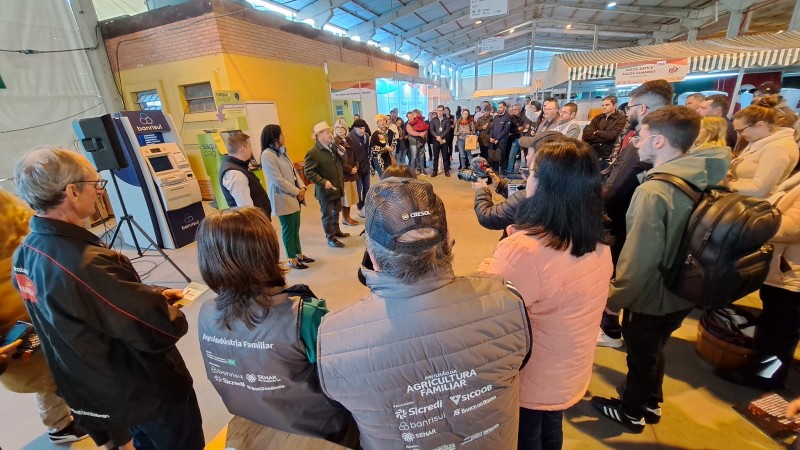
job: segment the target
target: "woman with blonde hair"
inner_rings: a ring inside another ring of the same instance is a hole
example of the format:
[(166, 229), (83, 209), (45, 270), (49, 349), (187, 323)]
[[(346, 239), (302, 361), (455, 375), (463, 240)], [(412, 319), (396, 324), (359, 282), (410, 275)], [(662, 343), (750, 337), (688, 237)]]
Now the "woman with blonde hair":
[(767, 198), (779, 184), (787, 179), (797, 164), (800, 156), (792, 128), (783, 128), (779, 126), (779, 116), (774, 108), (758, 105), (751, 105), (737, 112), (733, 118), (733, 126), (738, 135), (750, 142), (733, 161), (723, 183), (733, 191), (760, 198)]
[(724, 118), (717, 116), (707, 116), (702, 118), (700, 131), (694, 145), (690, 151), (691, 152), (706, 148), (727, 147), (726, 136), (728, 125)]

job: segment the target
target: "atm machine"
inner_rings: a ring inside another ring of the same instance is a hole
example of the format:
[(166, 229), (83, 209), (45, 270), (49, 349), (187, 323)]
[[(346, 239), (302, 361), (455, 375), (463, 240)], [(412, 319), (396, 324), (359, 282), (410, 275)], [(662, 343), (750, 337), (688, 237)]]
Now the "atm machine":
[[(119, 147), (117, 159), (123, 159), (117, 168), (111, 169), (117, 181), (107, 186), (112, 206), (119, 216), (125, 209), (151, 238), (162, 248), (173, 249), (182, 247), (194, 241), (197, 229), (205, 216), (199, 184), (191, 168), (171, 118), (160, 111), (123, 111), (111, 117), (107, 115), (95, 118), (81, 119), (73, 122), (73, 127), (88, 156), (99, 169), (106, 169), (99, 161), (98, 153), (86, 143), (108, 141), (107, 147)], [(120, 231), (124, 241), (130, 245), (147, 240), (131, 227), (121, 227)], [(108, 170), (101, 170), (102, 175), (108, 179), (112, 178)]]

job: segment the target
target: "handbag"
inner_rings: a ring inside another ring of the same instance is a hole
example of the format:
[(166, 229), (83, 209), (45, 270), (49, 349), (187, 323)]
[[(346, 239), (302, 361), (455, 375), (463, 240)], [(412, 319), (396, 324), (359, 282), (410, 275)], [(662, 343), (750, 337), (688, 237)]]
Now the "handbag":
[(491, 162), (500, 162), (501, 160), (501, 149), (498, 147), (494, 146), (488, 150), (488, 161)]
[(465, 141), (465, 150), (470, 150), (470, 151), (479, 149), (478, 148), (478, 136), (473, 134), (474, 135), (467, 135)]
[(296, 172), (305, 186), (312, 184), (312, 183), (306, 176), (304, 172), (305, 161), (299, 161), (293, 163), (294, 168)]

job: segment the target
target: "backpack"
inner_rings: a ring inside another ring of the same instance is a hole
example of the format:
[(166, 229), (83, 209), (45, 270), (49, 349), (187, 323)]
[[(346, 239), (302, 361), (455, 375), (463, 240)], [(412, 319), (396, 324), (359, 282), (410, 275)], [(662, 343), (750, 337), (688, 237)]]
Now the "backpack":
[(712, 186), (701, 192), (695, 186), (672, 174), (656, 173), (646, 179), (666, 182), (676, 187), (695, 203), (695, 208), (689, 219), (674, 264), (664, 275), (664, 284), (671, 292), (703, 308), (721, 308), (759, 289), (767, 277), (773, 252), (772, 244), (766, 244), (775, 234), (780, 226), (781, 216), (769, 202), (745, 195), (731, 192), (726, 188), (719, 186)]

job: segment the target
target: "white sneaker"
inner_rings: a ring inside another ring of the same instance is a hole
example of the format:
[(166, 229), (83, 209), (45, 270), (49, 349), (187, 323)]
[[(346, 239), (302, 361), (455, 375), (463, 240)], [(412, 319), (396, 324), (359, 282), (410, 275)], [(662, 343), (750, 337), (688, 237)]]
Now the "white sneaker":
[(610, 337), (600, 328), (596, 341), (596, 346), (600, 347), (619, 348), (623, 347), (623, 340), (620, 338), (615, 339)]
[(362, 218), (365, 218), (364, 208), (360, 208), (362, 209), (357, 209), (357, 215)]

